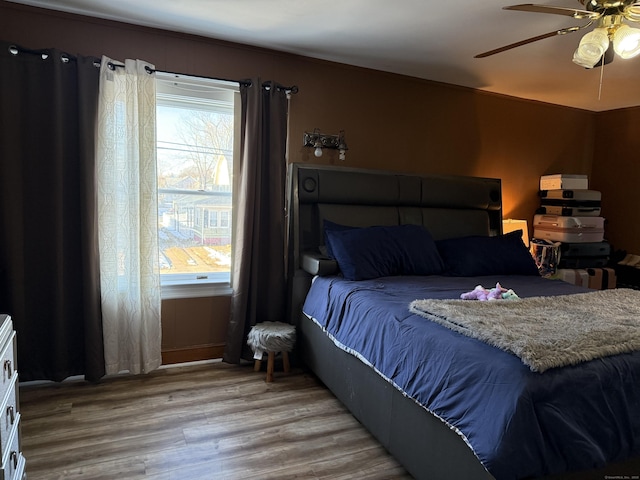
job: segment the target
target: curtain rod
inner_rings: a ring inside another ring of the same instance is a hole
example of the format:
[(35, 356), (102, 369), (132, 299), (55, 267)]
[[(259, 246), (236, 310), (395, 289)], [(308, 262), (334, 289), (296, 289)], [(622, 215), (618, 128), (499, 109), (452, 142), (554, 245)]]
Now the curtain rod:
[[(216, 77), (211, 77), (198, 75), (194, 75), (176, 72), (153, 69), (145, 65), (145, 70), (150, 74), (155, 72), (173, 75), (181, 75), (212, 80), (222, 81), (236, 83), (248, 87), (252, 86), (252, 82), (249, 80), (233, 80), (224, 78)], [(287, 93), (297, 94), (299, 90), (297, 86), (295, 85), (288, 87), (278, 87), (278, 89), (282, 89)], [(124, 65), (111, 62), (109, 62), (109, 68), (124, 67)], [(269, 86), (267, 83), (263, 83), (263, 87)]]
[[(240, 85), (250, 87), (253, 83), (249, 80), (233, 80), (222, 78), (193, 75), (175, 72), (158, 70), (145, 66), (145, 70), (150, 74), (156, 72), (174, 75), (179, 75), (190, 76), (198, 78), (236, 83)], [(45, 60), (48, 56), (47, 50), (37, 50), (27, 49), (14, 44), (9, 46), (9, 52), (14, 56), (20, 53), (26, 53), (40, 55)], [(277, 87), (288, 93), (296, 94), (299, 90), (297, 86), (294, 85), (289, 87)], [(71, 60), (75, 60), (75, 56), (67, 54), (66, 52), (61, 52), (61, 60), (67, 62)], [(119, 63), (109, 62), (108, 67), (113, 70), (117, 67), (124, 67), (124, 65)], [(97, 67), (101, 66), (97, 57), (93, 64)], [(269, 86), (264, 82), (263, 87)]]
[[(175, 72), (152, 69), (149, 67), (145, 67), (145, 70), (149, 73), (153, 73), (157, 72), (166, 74), (177, 75), (183, 75), (212, 80), (231, 82), (237, 83), (244, 86), (250, 87), (253, 83), (249, 80), (232, 80), (223, 78), (194, 75), (186, 74)], [(299, 90), (296, 85), (293, 85), (289, 87), (283, 86), (279, 86), (278, 89), (282, 89), (287, 93), (297, 94)], [(263, 82), (263, 87), (265, 87), (269, 84)]]
[(176, 72), (153, 69), (145, 65), (145, 70), (150, 74), (155, 72), (167, 74), (180, 76), (182, 75), (211, 80), (223, 81), (228, 82), (237, 83), (244, 86), (248, 87), (252, 85), (252, 82), (248, 80), (234, 80), (223, 78), (202, 76), (198, 75), (193, 75)]

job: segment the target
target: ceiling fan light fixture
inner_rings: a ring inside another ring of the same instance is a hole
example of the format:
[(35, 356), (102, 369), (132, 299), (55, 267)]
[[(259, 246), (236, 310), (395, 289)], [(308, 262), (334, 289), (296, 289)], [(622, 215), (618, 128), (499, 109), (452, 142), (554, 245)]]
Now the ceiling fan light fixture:
[(621, 58), (626, 59), (632, 58), (639, 54), (640, 54), (640, 29), (632, 28), (627, 25), (622, 25), (616, 31), (613, 38), (613, 46), (615, 51)]
[(636, 4), (634, 4), (627, 7), (626, 8), (624, 12), (624, 15), (626, 19), (631, 21), (636, 22), (640, 21), (640, 5)]
[(578, 47), (574, 53), (572, 61), (577, 64), (585, 68), (593, 68), (600, 60), (609, 47), (609, 42), (608, 33), (606, 28), (595, 28), (594, 30), (584, 35), (581, 40)]

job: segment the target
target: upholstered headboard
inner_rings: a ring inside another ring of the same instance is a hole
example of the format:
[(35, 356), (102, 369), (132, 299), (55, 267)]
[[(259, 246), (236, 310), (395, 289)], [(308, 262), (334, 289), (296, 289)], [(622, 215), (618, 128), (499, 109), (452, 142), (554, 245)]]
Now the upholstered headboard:
[(290, 164), (288, 172), (288, 270), (291, 315), (294, 324), (309, 286), (314, 268), (322, 268), (320, 249), (324, 245), (323, 224), (324, 219), (340, 224), (358, 227), (381, 225), (417, 224), (426, 227), (436, 240), (471, 235), (496, 235), (502, 233), (501, 218), (501, 181), (497, 179), (458, 176), (432, 175), (421, 176), (383, 171), (298, 164)]

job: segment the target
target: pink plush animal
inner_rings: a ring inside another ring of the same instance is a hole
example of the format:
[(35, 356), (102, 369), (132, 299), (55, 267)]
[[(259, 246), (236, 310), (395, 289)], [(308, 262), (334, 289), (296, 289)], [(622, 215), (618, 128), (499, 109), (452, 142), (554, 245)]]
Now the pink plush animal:
[(485, 289), (482, 285), (477, 285), (472, 291), (460, 294), (460, 298), (464, 300), (475, 300), (486, 301), (488, 300), (489, 290)]
[(460, 298), (466, 300), (493, 301), (491, 300), (508, 299), (517, 298), (517, 296), (513, 290), (509, 290), (502, 287), (498, 281), (495, 287), (489, 290), (478, 284), (472, 291), (461, 294)]

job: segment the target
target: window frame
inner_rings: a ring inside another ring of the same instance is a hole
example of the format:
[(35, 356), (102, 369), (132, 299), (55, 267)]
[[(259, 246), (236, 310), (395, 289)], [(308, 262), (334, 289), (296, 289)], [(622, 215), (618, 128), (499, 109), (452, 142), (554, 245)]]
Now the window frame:
[[(238, 168), (237, 158), (240, 150), (240, 124), (241, 106), (239, 88), (238, 83), (172, 73), (156, 72), (156, 80), (158, 84), (156, 95), (156, 107), (165, 106), (191, 108), (200, 108), (206, 111), (215, 111), (215, 105), (220, 106), (220, 110), (228, 110), (221, 101), (205, 97), (207, 88), (222, 89), (233, 93), (233, 104), (231, 109), (234, 120), (234, 135), (232, 159), (232, 179), (236, 175)], [(161, 299), (190, 298), (208, 296), (228, 295), (232, 294), (231, 285), (231, 277), (233, 264), (228, 272), (209, 272), (161, 274)], [(193, 190), (168, 189), (157, 187), (158, 195), (169, 193), (173, 194), (182, 193), (193, 195), (213, 196), (217, 193), (210, 194)], [(232, 239), (235, 232), (235, 216), (233, 212), (236, 204), (232, 189), (230, 210), (223, 212), (231, 216), (231, 233)], [(219, 225), (221, 221), (222, 212), (214, 212)], [(180, 94), (176, 92), (183, 88), (189, 94)], [(209, 212), (209, 217), (213, 212)]]

